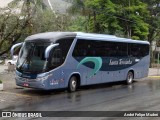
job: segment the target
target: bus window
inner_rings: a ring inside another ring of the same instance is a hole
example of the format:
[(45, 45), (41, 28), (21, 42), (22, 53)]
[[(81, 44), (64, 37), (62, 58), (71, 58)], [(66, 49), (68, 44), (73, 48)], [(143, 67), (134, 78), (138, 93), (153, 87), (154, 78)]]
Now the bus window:
[(108, 57), (123, 56), (127, 56), (128, 53), (127, 48), (127, 43), (113, 42), (107, 41), (103, 41), (87, 40), (78, 40), (76, 44), (75, 48), (73, 52), (73, 56), (75, 57), (90, 56), (99, 56)]
[(49, 64), (48, 66), (49, 70), (53, 69), (63, 64), (66, 58), (68, 52), (73, 41), (73, 38), (68, 38), (64, 39), (60, 39), (55, 42), (60, 44), (52, 50), (52, 54), (50, 59)]
[(62, 53), (60, 49), (59, 48), (55, 48), (54, 50), (53, 48), (53, 52), (51, 57), (51, 61), (49, 66), (50, 68), (54, 68), (60, 66), (62, 63), (62, 54), (60, 53)]
[(119, 43), (121, 42), (117, 43), (118, 47), (117, 52), (117, 56), (123, 56), (123, 57), (128, 55), (128, 54), (127, 50), (128, 52), (127, 48), (127, 44), (125, 43)]
[(129, 55), (135, 57), (143, 57), (149, 54), (149, 45), (142, 44), (138, 44), (132, 43), (133, 44), (129, 44)]
[(68, 52), (73, 41), (73, 38), (67, 38), (65, 39), (61, 39), (56, 42), (57, 43), (59, 43), (59, 47), (61, 51), (62, 57), (62, 62), (64, 62)]
[(149, 45), (142, 44), (141, 46), (140, 44), (141, 51), (142, 52), (140, 52), (142, 57), (143, 57), (149, 54)]
[(78, 57), (89, 56), (89, 49), (91, 46), (88, 41), (84, 40), (77, 40), (77, 42), (74, 49), (73, 54), (74, 57)]

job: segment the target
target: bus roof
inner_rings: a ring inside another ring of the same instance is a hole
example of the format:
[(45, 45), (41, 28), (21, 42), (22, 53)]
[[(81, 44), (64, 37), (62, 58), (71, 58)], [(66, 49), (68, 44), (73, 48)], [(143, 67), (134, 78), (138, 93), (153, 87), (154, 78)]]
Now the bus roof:
[(148, 44), (150, 43), (148, 41), (136, 40), (125, 38), (117, 37), (113, 35), (99, 34), (90, 33), (76, 32), (77, 34), (77, 38), (83, 39), (86, 38), (84, 39), (98, 40), (110, 41), (119, 42), (135, 43)]
[(51, 42), (55, 42), (55, 40), (68, 37), (76, 37), (76, 33), (72, 32), (47, 32), (43, 33), (40, 33), (32, 35), (26, 38), (25, 41), (40, 40), (41, 39), (45, 40), (49, 40)]
[(68, 37), (73, 37), (73, 38), (75, 37), (83, 39), (99, 40), (109, 41), (122, 42), (134, 43), (149, 44), (149, 42), (147, 41), (135, 40), (124, 38), (117, 37), (113, 35), (101, 34), (90, 33), (76, 32), (47, 32), (45, 33), (41, 33), (33, 35), (30, 36), (25, 39), (25, 41), (40, 40), (47, 40), (51, 42), (55, 42), (58, 39), (60, 39)]

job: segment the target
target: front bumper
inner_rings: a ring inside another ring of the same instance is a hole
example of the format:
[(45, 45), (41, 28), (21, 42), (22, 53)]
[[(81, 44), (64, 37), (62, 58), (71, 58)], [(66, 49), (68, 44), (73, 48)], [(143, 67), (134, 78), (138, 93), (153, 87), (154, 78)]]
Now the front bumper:
[(39, 80), (39, 81), (34, 79), (30, 79), (18, 77), (15, 78), (16, 82), (16, 85), (19, 86), (30, 88), (40, 89), (47, 90), (48, 90), (46, 81)]

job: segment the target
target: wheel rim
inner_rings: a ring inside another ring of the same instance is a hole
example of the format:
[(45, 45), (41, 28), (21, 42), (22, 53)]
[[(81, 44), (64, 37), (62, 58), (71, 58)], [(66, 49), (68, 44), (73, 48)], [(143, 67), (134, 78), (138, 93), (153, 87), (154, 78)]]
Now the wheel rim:
[(74, 79), (71, 83), (71, 87), (73, 91), (74, 90), (76, 89), (76, 81)]
[(129, 73), (128, 78), (128, 83), (131, 83), (133, 79), (133, 77), (132, 73)]

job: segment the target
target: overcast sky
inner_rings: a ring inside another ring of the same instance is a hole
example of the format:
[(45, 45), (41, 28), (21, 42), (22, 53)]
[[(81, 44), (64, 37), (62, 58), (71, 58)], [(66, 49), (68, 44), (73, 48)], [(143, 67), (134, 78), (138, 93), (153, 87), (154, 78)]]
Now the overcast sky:
[(8, 3), (9, 3), (13, 0), (0, 0), (0, 7), (6, 7)]

